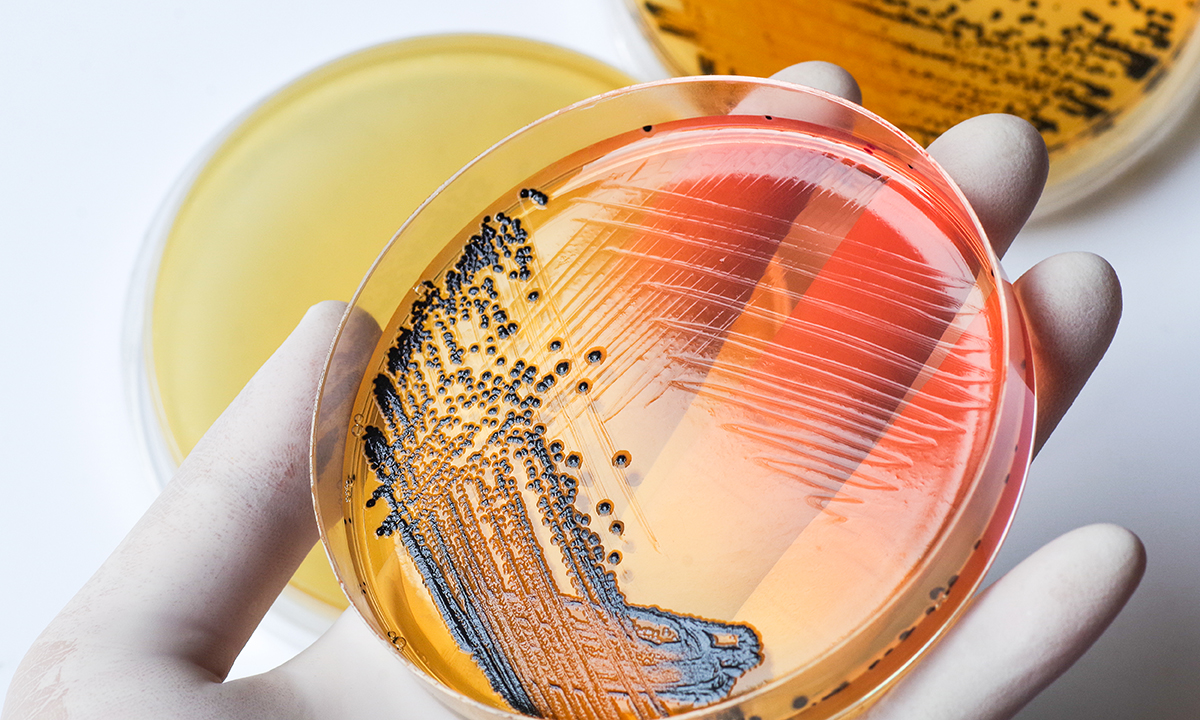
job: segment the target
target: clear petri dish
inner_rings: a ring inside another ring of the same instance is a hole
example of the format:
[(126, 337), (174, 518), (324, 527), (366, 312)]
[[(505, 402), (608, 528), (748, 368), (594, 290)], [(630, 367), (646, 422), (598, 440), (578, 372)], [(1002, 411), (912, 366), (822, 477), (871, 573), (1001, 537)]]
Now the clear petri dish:
[(821, 92), (772, 81), (722, 77), (673, 79), (615, 91), (549, 116), (496, 146), (458, 173), (403, 226), (360, 286), (331, 351), (313, 427), (313, 489), (323, 541), (351, 600), (371, 626), (446, 704), (467, 718), (811, 717), (838, 717), (860, 710), (916, 660), (962, 610), (998, 550), (1024, 482), (1034, 423), (1034, 394), (1023, 320), (978, 220), (951, 180), (915, 142), (864, 109)]
[[(210, 145), (174, 189), (150, 232), (130, 307), (129, 332), (136, 350), (132, 383), (138, 397), (144, 433), (162, 483), (313, 303), (327, 299), (349, 300), (374, 258), (412, 211), (457, 169), (506, 135), (554, 110), (632, 82), (626, 75), (590, 58), (556, 47), (519, 38), (447, 34), (392, 42), (349, 55), (299, 78), (249, 111)], [(292, 579), (288, 596), (310, 610), (327, 615), (347, 605), (319, 543)]]
[(1040, 130), (1050, 150), (1051, 171), (1037, 214), (1046, 215), (1096, 191), (1147, 152), (1185, 118), (1200, 86), (1200, 43), (1194, 41), (1200, 10), (1191, 0), (1085, 2), (1081, 0), (977, 0), (967, 3), (948, 0), (804, 2), (797, 0), (625, 0), (625, 4), (662, 63), (672, 74), (739, 74), (767, 76), (797, 61), (822, 60), (837, 63), (853, 73), (862, 87), (864, 104), (925, 145), (953, 124), (979, 114), (1001, 112), (1023, 116)]

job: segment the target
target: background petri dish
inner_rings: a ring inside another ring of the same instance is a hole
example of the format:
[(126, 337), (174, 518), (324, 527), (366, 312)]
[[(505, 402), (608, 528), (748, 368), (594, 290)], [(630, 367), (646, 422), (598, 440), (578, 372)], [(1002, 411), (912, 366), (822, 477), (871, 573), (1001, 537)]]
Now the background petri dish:
[(978, 586), (1008, 527), (1029, 459), (1035, 407), (1023, 321), (976, 217), (945, 173), (911, 139), (861, 108), (815, 90), (769, 81), (726, 77), (675, 79), (616, 91), (553, 114), (491, 149), (450, 181), (405, 224), (360, 287), (333, 347), (314, 423), (313, 482), (320, 527), (336, 571), (365, 619), (451, 708), (472, 719), (522, 714), (556, 718), (743, 717), (836, 717), (859, 709), (897, 678), (953, 620)]
[[(284, 339), (311, 304), (326, 299), (348, 299), (382, 247), (415, 208), (457, 169), (506, 135), (556, 109), (631, 82), (623, 73), (582, 55), (538, 42), (497, 36), (451, 35), (404, 40), (375, 47), (329, 63), (282, 89), (235, 123), (177, 188), (148, 240), (155, 253), (143, 314), (135, 318), (143, 328), (146, 430), (163, 482), (260, 365)], [(316, 609), (346, 607), (345, 598), (318, 543), (290, 583), (291, 597)]]
[(821, 60), (837, 63), (853, 73), (862, 88), (864, 104), (925, 145), (954, 124), (978, 114), (1000, 112), (1020, 115), (1039, 128), (1051, 152), (1051, 171), (1037, 214), (1051, 213), (1101, 187), (1148, 150), (1184, 118), (1200, 84), (1196, 71), (1200, 47), (1193, 39), (1200, 10), (1191, 0), (1107, 0), (1098, 4), (1081, 0), (977, 0), (965, 3), (948, 0), (803, 2), (794, 0), (626, 0), (662, 63), (674, 74), (738, 74), (766, 76), (798, 61)]

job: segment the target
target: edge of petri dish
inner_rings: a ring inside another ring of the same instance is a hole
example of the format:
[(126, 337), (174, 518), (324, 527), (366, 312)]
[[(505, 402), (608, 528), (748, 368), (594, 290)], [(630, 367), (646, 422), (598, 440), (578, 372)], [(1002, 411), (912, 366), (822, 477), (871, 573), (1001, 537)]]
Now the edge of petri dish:
[(1052, 161), (1045, 191), (1031, 217), (1031, 221), (1037, 222), (1067, 210), (1114, 184), (1168, 140), (1180, 131), (1187, 120), (1196, 114), (1200, 87), (1200, 24), (1182, 46), (1175, 65), (1160, 84), (1156, 87), (1129, 113), (1118, 121), (1111, 131), (1103, 148), (1094, 152), (1091, 160), (1069, 156), (1056, 168)]
[[(312, 425), (310, 465), (314, 503), (324, 548), (349, 599), (373, 631), (443, 704), (471, 720), (525, 718), (524, 714), (487, 705), (446, 686), (400, 652), (404, 640), (384, 631), (359, 592), (356, 562), (339, 560), (338, 552), (348, 544), (333, 531), (342, 523), (340, 498), (350, 487), (340, 478), (341, 441), (333, 437), (334, 452), (329, 451), (330, 440), (322, 419), (354, 401), (362, 368), (360, 362), (349, 399), (339, 392), (334, 402), (327, 394), (330, 384), (346, 378), (339, 353), (346, 332), (358, 313), (373, 318), (372, 313), (359, 307), (388, 256), (405, 232), (478, 166), (511, 145), (514, 140), (567, 114), (579, 113), (626, 96), (671, 86), (694, 85), (771, 87), (814, 96), (872, 124), (928, 164), (940, 189), (956, 201), (982, 242), (983, 253), (997, 273), (996, 291), (1002, 295), (1000, 338), (1008, 358), (1015, 324), (1027, 358), (1030, 348), (1023, 319), (999, 261), (972, 207), (952, 179), (919, 145), (892, 124), (860, 106), (822, 91), (769, 79), (735, 76), (682, 76), (623, 88), (579, 102), (549, 115), (506, 137), (456, 173), (419, 207), (385, 247), (364, 278), (340, 322), (323, 371)], [(981, 584), (1012, 524), (1031, 457), (1028, 451), (1018, 453), (1011, 468), (1018, 481), (1004, 485), (977, 546), (985, 551), (968, 556), (946, 617), (935, 626), (921, 622), (909, 631), (916, 650), (892, 662), (873, 663), (870, 669), (886, 676), (865, 689), (841, 693), (849, 681), (821, 698), (821, 703), (780, 711), (788, 683), (807, 670), (802, 667), (710, 705), (670, 716), (684, 719), (762, 717), (773, 719), (802, 715), (814, 719), (853, 717), (867, 708), (902, 677), (954, 625)], [(1031, 362), (1025, 378), (1015, 384), (1006, 364), (999, 397), (1005, 397), (1016, 384), (1028, 389), (1019, 427), (1012, 435), (1026, 442), (1032, 437), (1036, 411), (1032, 403), (1034, 380)], [(505, 190), (541, 169), (540, 162), (506, 175), (512, 182), (497, 182), (495, 191), (474, 210), (482, 214)], [(999, 417), (993, 420), (985, 445), (990, 459), (1002, 425)], [(321, 482), (329, 460), (339, 463), (337, 483)], [(343, 435), (350, 419), (349, 411), (328, 431)], [(570, 143), (576, 150), (615, 134)], [(625, 123), (622, 128), (665, 122), (666, 118)], [(987, 469), (985, 461), (969, 484), (973, 488)], [(394, 301), (381, 318), (386, 323), (395, 308)], [(865, 618), (860, 627), (869, 625), (872, 618)], [(466, 219), (467, 212), (455, 214)]]

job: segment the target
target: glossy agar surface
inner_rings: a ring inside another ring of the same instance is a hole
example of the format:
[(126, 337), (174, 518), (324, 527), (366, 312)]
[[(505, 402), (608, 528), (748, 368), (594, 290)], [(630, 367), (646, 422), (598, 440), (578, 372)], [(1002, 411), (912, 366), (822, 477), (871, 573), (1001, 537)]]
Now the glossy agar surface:
[[(341, 59), (293, 83), (255, 109), (223, 139), (194, 177), (167, 230), (150, 308), (148, 342), (152, 356), (151, 386), (159, 407), (161, 430), (177, 461), (186, 455), (237, 392), (287, 335), (310, 305), (325, 299), (348, 300), (379, 251), (416, 207), (464, 164), (508, 134), (550, 112), (587, 97), (625, 85), (628, 78), (602, 64), (558, 48), (519, 39), (478, 36), (444, 36), (387, 44)], [(318, 546), (299, 571), (292, 585), (330, 606), (345, 607), (345, 600)]]
[(885, 0), (805, 2), (799, 0), (629, 0), (657, 51), (673, 72), (688, 74), (738, 74), (767, 76), (797, 61), (822, 60), (837, 63), (852, 72), (862, 87), (864, 103), (925, 145), (954, 124), (980, 113), (1014, 113), (1032, 122), (1045, 137), (1053, 162), (1048, 194), (1050, 204), (1102, 179), (1085, 176), (1112, 170), (1122, 156), (1135, 155), (1159, 127), (1180, 117), (1195, 86), (1196, 43), (1191, 41), (1200, 12), (1192, 0), (1106, 0), (1102, 2), (1026, 0)]
[[(978, 581), (1003, 532), (1027, 463), (1032, 420), (1024, 340), (997, 266), (969, 210), (921, 151), (878, 121), (827, 96), (787, 85), (725, 81), (679, 81), (624, 91), (543, 122), (465, 171), (455, 183), (513, 172), (512, 159), (569, 130), (573, 116), (604, 117), (609, 106), (646, 104), (645, 119), (525, 175), (492, 202), (469, 209), (437, 197), (400, 233), (363, 288), (356, 309), (377, 316), (383, 333), (353, 390), (324, 391), (317, 427), (315, 490), (323, 528), (338, 570), (372, 626), (420, 670), (471, 700), (458, 709), (482, 718), (486, 706), (553, 718), (651, 718), (707, 708), (766, 718), (835, 715), (887, 684), (951, 617)], [(368, 352), (352, 336), (353, 313), (331, 363), (330, 378), (347, 372), (338, 355)], [(725, 95), (721, 108), (687, 107), (687, 101)], [(445, 230), (440, 247), (420, 250)], [(608, 114), (630, 123), (622, 106)]]

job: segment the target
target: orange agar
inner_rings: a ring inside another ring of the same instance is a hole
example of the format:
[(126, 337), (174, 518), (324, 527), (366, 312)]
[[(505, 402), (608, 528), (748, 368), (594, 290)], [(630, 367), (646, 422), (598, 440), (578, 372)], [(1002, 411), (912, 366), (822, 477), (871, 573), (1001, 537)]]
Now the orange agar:
[(671, 72), (681, 74), (736, 74), (766, 77), (793, 63), (815, 60), (837, 63), (853, 73), (862, 88), (864, 104), (925, 145), (956, 123), (980, 114), (1002, 112), (1027, 118), (1042, 134), (1051, 152), (1052, 166), (1047, 192), (1050, 205), (1061, 205), (1111, 176), (1116, 166), (1141, 153), (1163, 126), (1179, 122), (1197, 86), (1194, 70), (1200, 56), (1200, 47), (1193, 39), (1200, 14), (1193, 0), (1054, 0), (827, 0), (815, 3), (798, 0), (626, 0), (656, 52)]

